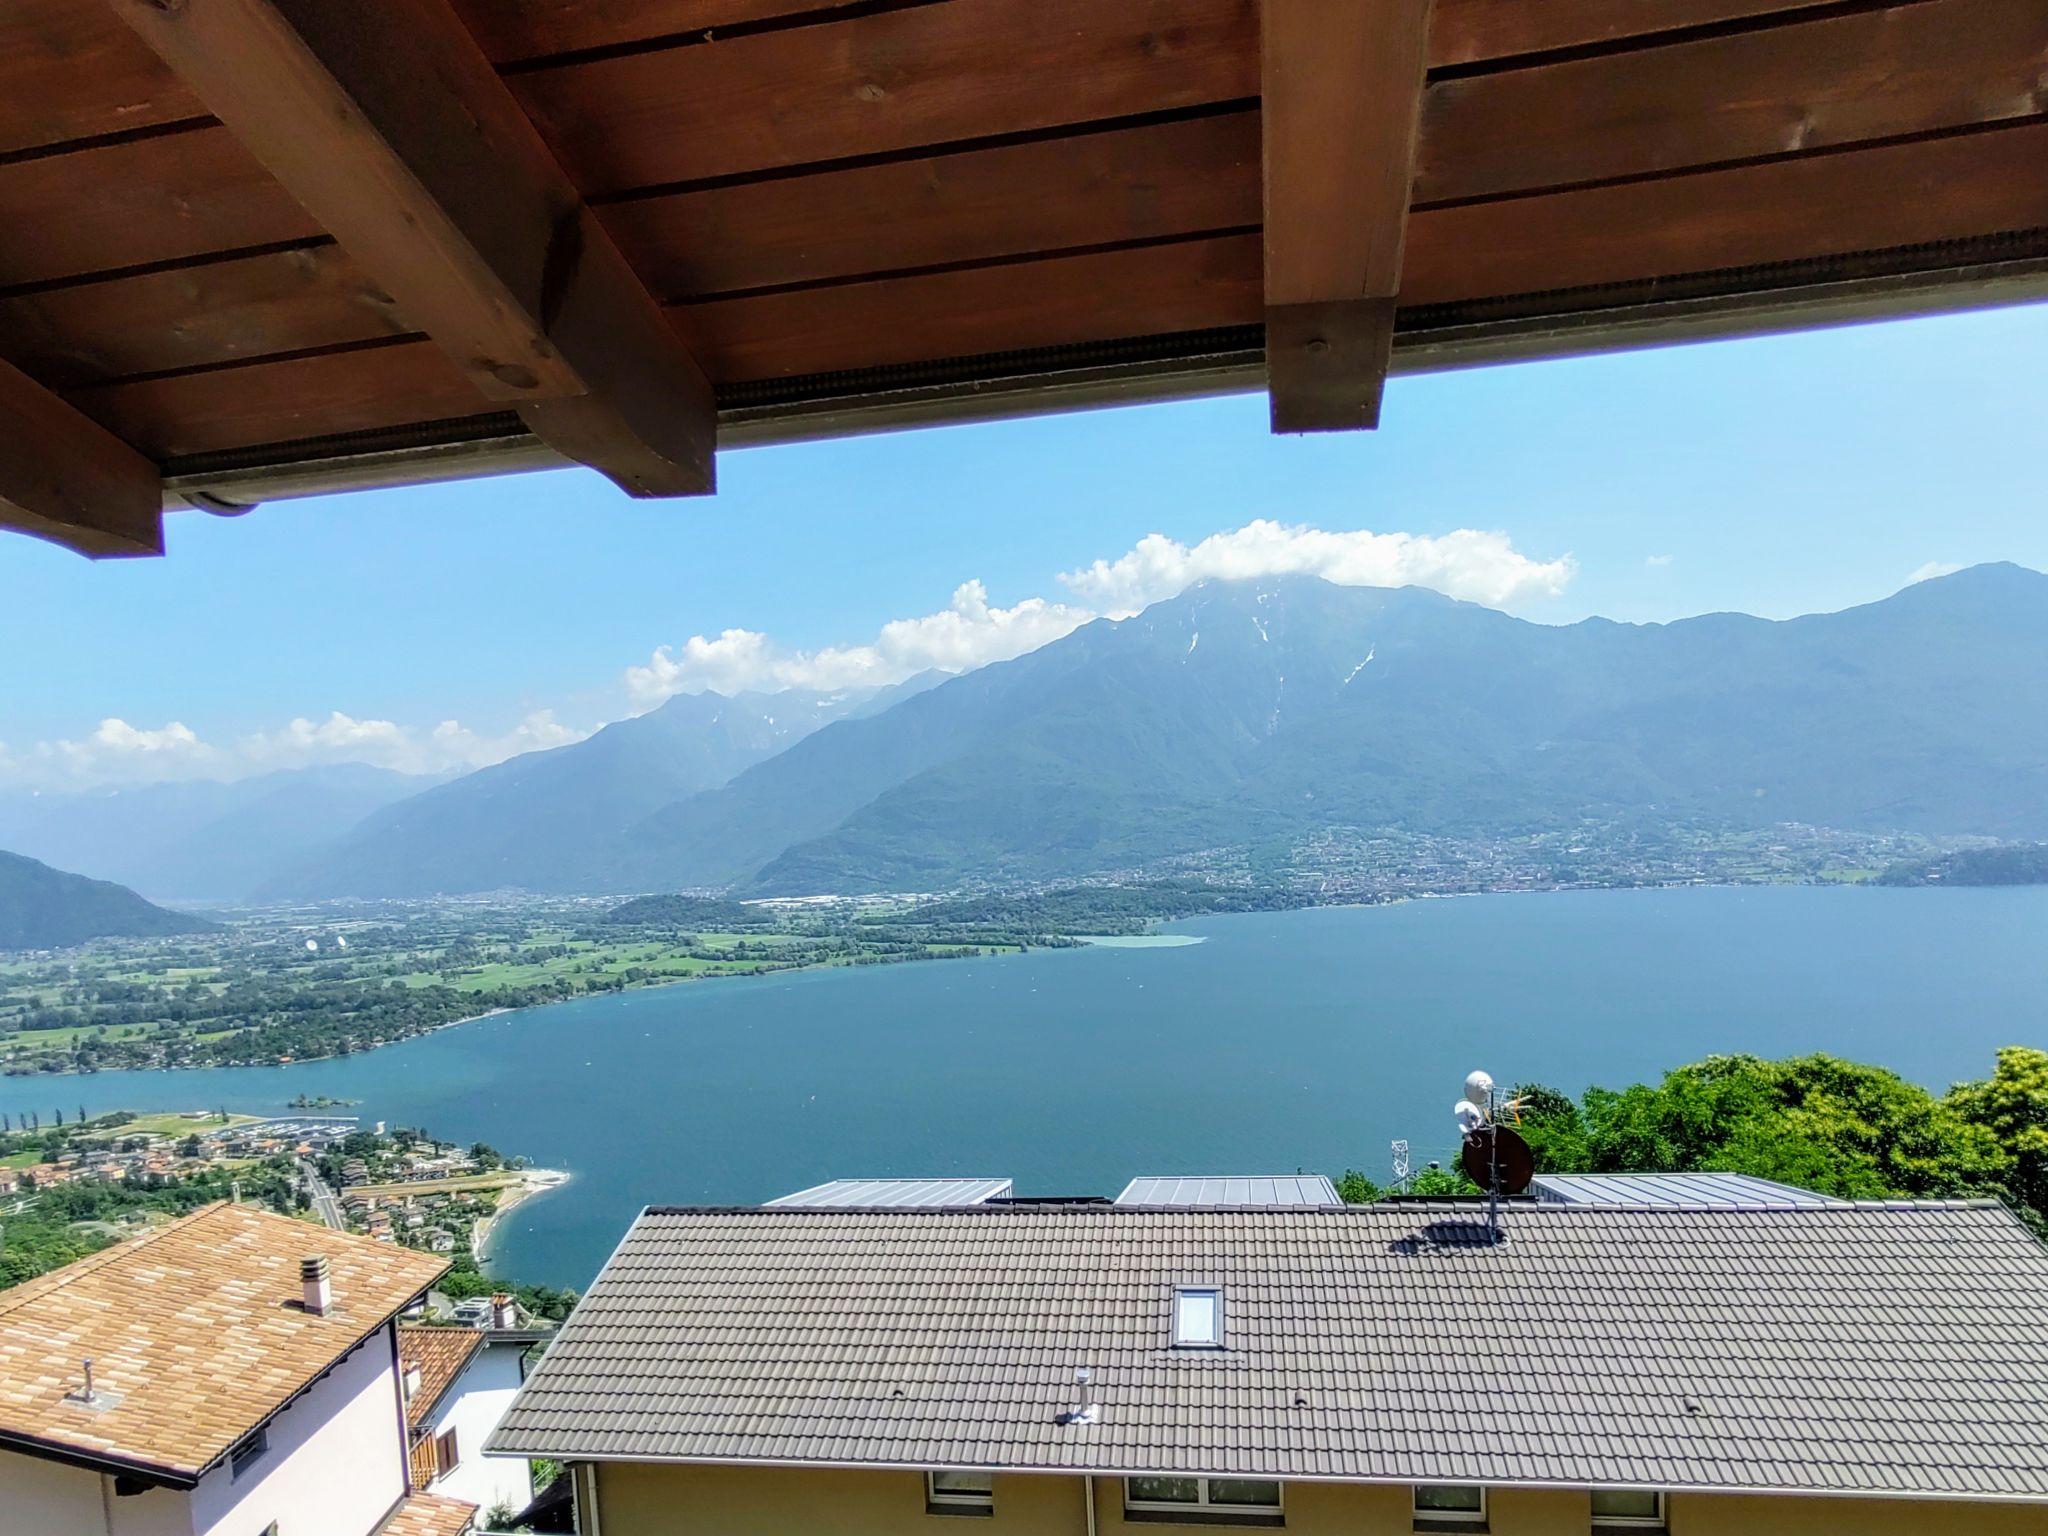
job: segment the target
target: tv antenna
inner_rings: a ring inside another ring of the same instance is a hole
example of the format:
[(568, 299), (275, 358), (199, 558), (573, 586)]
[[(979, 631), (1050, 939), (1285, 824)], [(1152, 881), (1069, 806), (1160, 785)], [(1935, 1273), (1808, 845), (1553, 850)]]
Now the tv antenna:
[(1477, 1069), (1465, 1079), (1465, 1097), (1454, 1106), (1454, 1115), (1462, 1135), (1461, 1165), (1468, 1176), (1488, 1192), (1488, 1229), (1490, 1242), (1497, 1244), (1505, 1240), (1498, 1213), (1502, 1194), (1517, 1195), (1526, 1190), (1534, 1172), (1532, 1154), (1525, 1140), (1514, 1130), (1499, 1123), (1500, 1114), (1518, 1112), (1522, 1100), (1500, 1098), (1491, 1075)]

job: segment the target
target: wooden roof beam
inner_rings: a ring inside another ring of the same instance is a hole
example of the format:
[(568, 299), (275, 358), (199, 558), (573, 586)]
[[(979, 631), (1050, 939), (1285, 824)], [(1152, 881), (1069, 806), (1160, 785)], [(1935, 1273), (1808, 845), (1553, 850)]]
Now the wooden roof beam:
[(699, 494), (713, 489), (714, 405), (711, 384), (446, 0), (111, 0), (123, 18), (391, 298), (405, 322), (427, 332), (490, 400), (514, 405), (533, 432), (566, 456), (595, 467), (636, 497)]
[(1427, 54), (1430, 0), (1261, 0), (1261, 64), (1266, 346), (1272, 429), (1278, 433), (1375, 428), (1388, 368)]
[(93, 558), (162, 555), (162, 480), (156, 465), (18, 369), (0, 361), (0, 526), (49, 540)]

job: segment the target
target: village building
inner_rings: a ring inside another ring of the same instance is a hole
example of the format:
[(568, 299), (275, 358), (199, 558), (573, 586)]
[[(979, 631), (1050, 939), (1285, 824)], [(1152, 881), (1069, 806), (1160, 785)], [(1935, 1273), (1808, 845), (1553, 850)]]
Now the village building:
[(405, 1385), (411, 1471), (414, 1487), (474, 1504), (481, 1510), (523, 1510), (533, 1497), (530, 1464), (522, 1458), (483, 1454), (487, 1438), (498, 1426), (524, 1380), (526, 1355), (552, 1334), (549, 1330), (402, 1325), (398, 1331), (402, 1378)]
[(2037, 1536), (2048, 1520), (2048, 1249), (1995, 1202), (1803, 1202), (1721, 1188), (1698, 1202), (1510, 1201), (1493, 1227), (1484, 1202), (1332, 1204), (1307, 1180), (1214, 1180), (1219, 1203), (1201, 1203), (1202, 1181), (1138, 1181), (1118, 1201), (1035, 1200), (929, 1185), (928, 1204), (877, 1204), (840, 1185), (761, 1209), (651, 1208), (639, 1218), (519, 1396), (492, 1446), (569, 1462), (581, 1531), (611, 1536), (923, 1531), (934, 1518), (978, 1517), (990, 1530), (1089, 1536), (1133, 1526), (1255, 1526), (1306, 1533), (1494, 1532), (1496, 1536), (1731, 1536), (1819, 1530), (1924, 1536)]
[(410, 1477), (396, 1320), (446, 1268), (446, 1261), (234, 1204), (216, 1204), (0, 1294), (0, 1530), (29, 1536), (459, 1536), (473, 1528), (473, 1505), (416, 1488)]

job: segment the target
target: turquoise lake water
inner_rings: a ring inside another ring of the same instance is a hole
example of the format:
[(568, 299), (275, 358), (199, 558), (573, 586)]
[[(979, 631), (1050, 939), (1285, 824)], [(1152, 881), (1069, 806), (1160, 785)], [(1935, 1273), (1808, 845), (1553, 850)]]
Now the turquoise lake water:
[(1204, 919), (1175, 926), (1201, 944), (1082, 949), (684, 985), (560, 1004), (472, 1023), (359, 1057), (279, 1068), (0, 1079), (0, 1109), (226, 1107), (275, 1113), (298, 1093), (360, 1099), (356, 1114), (495, 1145), (573, 1174), (572, 1183), (516, 1208), (493, 1239), (492, 1268), (533, 1281), (584, 1285), (643, 1204), (754, 1203), (833, 1176), (1007, 1174), (1027, 1193), (1115, 1193), (1131, 1175), (1363, 1170), (1384, 1179), (1390, 1137), (1410, 1138), (1418, 1164), (1455, 1148), (1450, 1110), (1471, 1067), (1569, 1089), (1639, 1080), (1716, 1050), (1783, 1054), (1822, 1049), (1887, 1065), (1933, 1087), (1988, 1072), (1996, 1045), (2048, 1043), (2048, 890), (1870, 890), (1782, 887), (1496, 896)]

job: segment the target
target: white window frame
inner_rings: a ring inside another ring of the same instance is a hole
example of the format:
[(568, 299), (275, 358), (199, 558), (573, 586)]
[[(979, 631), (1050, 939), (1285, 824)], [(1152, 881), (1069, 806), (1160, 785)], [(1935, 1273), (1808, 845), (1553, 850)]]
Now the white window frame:
[[(993, 1470), (987, 1472), (991, 1485), (987, 1492), (938, 1488), (936, 1480), (940, 1469), (926, 1470), (924, 1481), (928, 1514), (992, 1514), (994, 1506)], [(946, 1472), (975, 1472), (983, 1469), (949, 1468)]]
[[(1488, 1488), (1484, 1484), (1432, 1483), (1411, 1485), (1411, 1507), (1413, 1528), (1418, 1531), (1485, 1531), (1488, 1527), (1490, 1499)], [(1480, 1495), (1477, 1511), (1463, 1511), (1424, 1507), (1420, 1502), (1421, 1491), (1427, 1487), (1476, 1487)]]
[[(1225, 1346), (1226, 1332), (1225, 1299), (1221, 1285), (1176, 1285), (1173, 1292), (1171, 1327), (1174, 1347), (1192, 1349), (1221, 1349)], [(1184, 1338), (1181, 1333), (1181, 1310), (1183, 1298), (1203, 1295), (1213, 1300), (1214, 1337), (1205, 1339)]]
[(1626, 1515), (1604, 1514), (1594, 1510), (1591, 1515), (1591, 1527), (1597, 1531), (1613, 1529), (1656, 1531), (1668, 1529), (1668, 1495), (1661, 1490), (1625, 1489), (1592, 1489), (1588, 1496), (1606, 1491), (1639, 1493), (1651, 1492), (1655, 1500), (1655, 1513), (1650, 1515)]
[[(1186, 1479), (1197, 1483), (1197, 1498), (1195, 1502), (1145, 1500), (1133, 1497), (1131, 1490), (1132, 1477), (1126, 1476), (1123, 1490), (1125, 1508), (1150, 1514), (1179, 1513), (1197, 1516), (1251, 1516), (1279, 1518), (1283, 1515), (1285, 1506), (1285, 1482), (1276, 1478), (1241, 1476), (1218, 1478), (1183, 1473), (1162, 1472), (1145, 1475)], [(1211, 1484), (1218, 1481), (1273, 1482), (1279, 1495), (1278, 1501), (1270, 1505), (1214, 1502), (1210, 1496)]]

